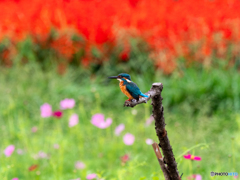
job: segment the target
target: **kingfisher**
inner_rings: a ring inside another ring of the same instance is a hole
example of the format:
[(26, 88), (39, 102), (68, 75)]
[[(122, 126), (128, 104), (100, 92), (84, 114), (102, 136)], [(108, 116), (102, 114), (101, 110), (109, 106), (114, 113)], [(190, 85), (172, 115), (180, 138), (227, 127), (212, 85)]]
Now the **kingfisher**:
[(120, 81), (119, 85), (121, 90), (129, 99), (125, 101), (133, 101), (131, 100), (136, 99), (138, 102), (140, 97), (146, 97), (146, 98), (150, 97), (142, 93), (138, 87), (135, 83), (131, 81), (131, 79), (130, 75), (125, 73), (122, 73), (117, 76), (112, 76), (107, 78), (114, 79), (116, 79)]

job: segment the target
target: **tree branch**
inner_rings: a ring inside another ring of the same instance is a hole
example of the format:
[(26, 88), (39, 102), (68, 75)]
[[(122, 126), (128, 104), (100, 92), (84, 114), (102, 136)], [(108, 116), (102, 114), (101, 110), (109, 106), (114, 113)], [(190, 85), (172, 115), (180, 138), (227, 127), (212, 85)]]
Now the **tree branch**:
[[(162, 150), (164, 156), (164, 160), (166, 161), (168, 172), (169, 170), (170, 179), (173, 180), (180, 180), (181, 178), (177, 169), (177, 164), (175, 160), (171, 145), (167, 135), (167, 131), (165, 129), (165, 120), (163, 114), (164, 108), (163, 110), (162, 102), (163, 98), (161, 97), (161, 93), (157, 95), (156, 95), (152, 98), (153, 114), (153, 116), (155, 120), (155, 127), (156, 133), (160, 142), (160, 146)], [(160, 91), (162, 91), (163, 87), (164, 86), (159, 86)]]
[(155, 141), (152, 145), (153, 148), (159, 163), (162, 170), (163, 174), (165, 178), (165, 180), (170, 180), (169, 173), (167, 167), (164, 163), (164, 162), (161, 152), (157, 143)]
[(153, 97), (156, 95), (161, 94), (161, 89), (163, 88), (162, 83), (154, 83), (153, 82), (152, 87), (147, 93), (144, 94), (150, 96), (147, 98), (143, 97), (138, 100), (140, 101), (125, 101), (125, 102), (124, 106), (131, 107), (133, 107), (137, 105), (137, 104), (146, 103)]
[[(126, 101), (124, 105), (125, 106), (129, 107), (133, 107), (139, 104), (146, 102), (145, 103), (149, 100), (152, 99), (152, 103), (151, 104), (153, 107), (153, 116), (155, 120), (155, 127), (156, 133), (160, 142), (159, 144), (162, 150), (164, 157), (164, 161), (166, 162), (167, 166), (164, 165), (163, 170), (166, 166), (166, 171), (162, 171), (165, 173), (168, 173), (168, 177), (172, 180), (181, 180), (181, 178), (177, 169), (177, 164), (175, 160), (170, 142), (167, 135), (167, 131), (165, 129), (165, 121), (163, 116), (163, 112), (162, 99), (161, 94), (163, 87), (162, 83), (153, 83), (151, 89), (146, 93), (144, 93), (150, 97), (148, 98), (142, 98), (138, 101), (130, 101), (132, 102)], [(168, 180), (166, 177), (164, 179)]]

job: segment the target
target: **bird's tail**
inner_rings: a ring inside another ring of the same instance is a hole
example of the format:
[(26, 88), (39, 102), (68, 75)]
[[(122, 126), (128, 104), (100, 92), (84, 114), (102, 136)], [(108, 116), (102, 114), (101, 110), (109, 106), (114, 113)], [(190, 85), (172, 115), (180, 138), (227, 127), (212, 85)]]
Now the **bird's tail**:
[(146, 95), (142, 93), (141, 92), (140, 96), (144, 97), (148, 97), (146, 98), (150, 97)]

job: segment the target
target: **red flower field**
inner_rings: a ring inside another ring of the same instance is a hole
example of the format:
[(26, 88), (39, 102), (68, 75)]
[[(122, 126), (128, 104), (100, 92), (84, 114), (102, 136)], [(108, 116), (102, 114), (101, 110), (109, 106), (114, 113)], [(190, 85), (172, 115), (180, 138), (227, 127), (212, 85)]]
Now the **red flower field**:
[[(150, 56), (154, 61), (157, 67), (161, 68), (167, 73), (173, 72), (177, 62), (176, 58), (183, 57), (189, 62), (196, 61), (202, 62), (207, 66), (211, 64), (211, 58), (212, 54), (220, 59), (226, 59), (230, 49), (232, 62), (239, 55), (240, 43), (240, 0), (204, 0), (200, 1), (188, 0), (115, 0), (62, 0), (34, 0), (30, 1), (24, 0), (0, 0), (0, 38), (8, 37), (15, 42), (22, 40), (28, 35), (39, 38), (41, 42), (45, 42), (52, 28), (56, 29), (62, 36), (50, 45), (63, 54), (68, 59), (81, 45), (77, 45), (71, 40), (70, 35), (77, 33), (83, 36), (86, 41), (84, 48), (86, 51), (86, 56), (91, 56), (89, 50), (92, 46), (96, 46), (101, 51), (104, 43), (114, 46), (121, 44), (124, 48), (123, 52), (119, 55), (124, 61), (128, 60), (128, 53), (130, 49), (128, 42), (130, 37), (141, 37), (149, 44), (153, 51)], [(9, 53), (5, 51), (5, 56)]]

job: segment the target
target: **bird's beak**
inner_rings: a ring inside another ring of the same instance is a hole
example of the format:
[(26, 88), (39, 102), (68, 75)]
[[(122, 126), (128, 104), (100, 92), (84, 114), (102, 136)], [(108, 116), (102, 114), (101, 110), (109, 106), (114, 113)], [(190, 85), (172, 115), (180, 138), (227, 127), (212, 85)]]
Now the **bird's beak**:
[(118, 76), (109, 76), (111, 77), (107, 77), (110, 79), (118, 79)]

